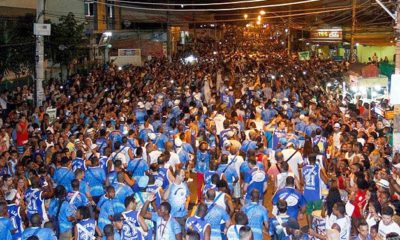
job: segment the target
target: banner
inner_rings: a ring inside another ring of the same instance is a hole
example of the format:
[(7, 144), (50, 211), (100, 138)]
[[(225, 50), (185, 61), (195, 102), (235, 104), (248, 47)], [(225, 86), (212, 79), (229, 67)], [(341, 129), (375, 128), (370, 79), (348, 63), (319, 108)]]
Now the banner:
[(47, 114), (49, 115), (49, 122), (52, 123), (56, 120), (57, 116), (57, 109), (55, 108), (47, 108), (46, 113)]
[(302, 52), (298, 52), (299, 58), (299, 60), (303, 61), (306, 60), (310, 60), (310, 52), (308, 51), (304, 51)]

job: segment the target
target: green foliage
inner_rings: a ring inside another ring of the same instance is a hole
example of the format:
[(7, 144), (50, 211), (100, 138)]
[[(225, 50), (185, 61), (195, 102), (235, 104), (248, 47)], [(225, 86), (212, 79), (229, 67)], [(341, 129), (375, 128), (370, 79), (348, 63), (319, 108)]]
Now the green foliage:
[(59, 63), (62, 65), (68, 66), (72, 61), (80, 56), (80, 50), (85, 41), (83, 33), (84, 25), (83, 23), (78, 23), (73, 14), (69, 13), (67, 16), (63, 16), (59, 18), (59, 23), (52, 23), (52, 34), (48, 37), (46, 42), (49, 46), (48, 56), (53, 60), (53, 63)]
[(25, 16), (14, 18), (0, 18), (0, 80), (6, 74), (13, 71), (16, 75), (33, 72), (35, 61), (35, 37), (33, 34), (33, 24), (35, 21), (35, 17), (30, 14)]

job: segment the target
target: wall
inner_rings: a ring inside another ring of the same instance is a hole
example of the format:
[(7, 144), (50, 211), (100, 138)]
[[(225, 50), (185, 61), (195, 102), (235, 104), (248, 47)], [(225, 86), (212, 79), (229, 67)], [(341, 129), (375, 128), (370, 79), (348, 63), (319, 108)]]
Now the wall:
[(50, 19), (53, 22), (57, 22), (59, 17), (68, 15), (69, 12), (72, 12), (77, 20), (80, 22), (84, 21), (84, 2), (82, 1), (68, 0), (47, 0), (46, 2), (46, 6), (45, 6), (47, 14), (46, 15), (46, 19)]
[(0, 0), (0, 7), (10, 7), (19, 8), (32, 9), (36, 9), (36, 0)]
[(380, 58), (384, 59), (385, 56), (387, 56), (389, 60), (389, 62), (393, 62), (393, 56), (395, 53), (395, 46), (363, 46), (361, 45), (357, 47), (358, 59), (359, 62), (364, 63), (368, 62), (368, 58), (373, 56), (375, 52), (380, 60)]

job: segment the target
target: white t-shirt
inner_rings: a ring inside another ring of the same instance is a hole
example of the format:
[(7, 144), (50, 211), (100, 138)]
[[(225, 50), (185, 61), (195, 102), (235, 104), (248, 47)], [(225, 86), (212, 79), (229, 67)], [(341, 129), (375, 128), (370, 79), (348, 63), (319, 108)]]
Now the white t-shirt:
[(174, 152), (170, 152), (170, 157), (168, 162), (166, 162), (170, 165), (168, 166), (172, 166), (172, 167), (175, 171), (175, 166), (180, 163), (179, 155)]
[(216, 128), (216, 133), (219, 135), (222, 130), (224, 129), (223, 122), (224, 122), (226, 118), (222, 115), (221, 114), (217, 114), (214, 118), (213, 120), (214, 120)]
[[(230, 162), (234, 160), (236, 162), (231, 164), (231, 165), (233, 165), (234, 166), (236, 171), (237, 171), (237, 175), (238, 175), (240, 179), (240, 168), (241, 166), (244, 161), (242, 157), (243, 156), (238, 155), (229, 155), (228, 158), (228, 164), (229, 164), (231, 163)], [(234, 157), (236, 156), (236, 158)]]
[(228, 228), (227, 233), (227, 239), (230, 240), (240, 240), (239, 232), (241, 228), (242, 226), (243, 228), (243, 225), (235, 224), (236, 225), (232, 225)]
[(393, 221), (388, 225), (384, 225), (382, 221), (379, 223), (378, 234), (381, 238), (381, 239), (385, 240), (386, 239), (386, 235), (393, 232), (396, 233), (400, 233), (400, 228), (398, 224)]
[(150, 164), (157, 163), (158, 158), (161, 154), (162, 152), (158, 150), (155, 150), (153, 151), (148, 154), (150, 158)]
[[(287, 162), (289, 166), (292, 170), (295, 176), (299, 179), (300, 177), (298, 171), (298, 166), (299, 164), (303, 164), (303, 158), (300, 152), (297, 151), (295, 154), (294, 153), (296, 150), (292, 148), (290, 148), (282, 150), (282, 153), (285, 161), (291, 157), (291, 159), (287, 161)], [(290, 156), (292, 156), (293, 154), (293, 157)]]

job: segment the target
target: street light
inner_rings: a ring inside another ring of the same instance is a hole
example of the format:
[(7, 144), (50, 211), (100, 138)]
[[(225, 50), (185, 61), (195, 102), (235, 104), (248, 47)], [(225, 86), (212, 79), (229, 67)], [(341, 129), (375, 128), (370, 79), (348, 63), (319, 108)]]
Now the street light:
[(261, 23), (261, 21), (259, 19), (257, 22), (257, 25), (260, 25)]
[(261, 16), (259, 14), (257, 18), (259, 22), (260, 20), (261, 22)]
[(259, 13), (261, 14), (259, 15), (265, 15), (267, 13), (263, 10), (262, 9)]
[(247, 19), (248, 18), (248, 14), (244, 14), (244, 19)]

